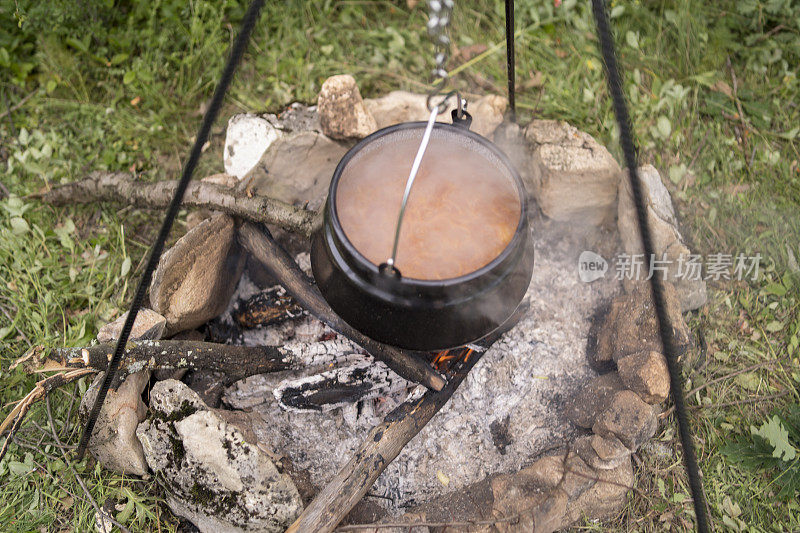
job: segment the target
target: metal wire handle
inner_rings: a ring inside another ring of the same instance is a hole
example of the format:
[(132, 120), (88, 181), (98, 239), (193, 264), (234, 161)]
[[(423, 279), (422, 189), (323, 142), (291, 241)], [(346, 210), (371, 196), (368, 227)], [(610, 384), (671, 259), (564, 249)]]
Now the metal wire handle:
[[(412, 165), (406, 184), (398, 216), (395, 232), (391, 255), (387, 261), (379, 266), (380, 272), (400, 277), (400, 272), (395, 266), (397, 252), (402, 224), (411, 190), (418, 173), (422, 160), (430, 140), (431, 133), (438, 115), (446, 109), (446, 102), (452, 96), (457, 96), (457, 117), (460, 119), (464, 114), (466, 103), (456, 91), (452, 91), (446, 95), (440, 103), (433, 107), (426, 125), (421, 142)], [(434, 95), (430, 95), (428, 100), (429, 102)]]

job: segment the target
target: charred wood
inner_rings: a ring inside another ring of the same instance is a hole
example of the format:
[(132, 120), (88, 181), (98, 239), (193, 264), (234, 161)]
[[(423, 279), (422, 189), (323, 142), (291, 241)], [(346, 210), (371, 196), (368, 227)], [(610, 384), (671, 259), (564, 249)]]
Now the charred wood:
[(286, 291), (282, 286), (275, 286), (258, 293), (246, 300), (241, 301), (233, 314), (233, 318), (241, 327), (248, 328), (264, 327), (279, 324), (302, 315), (304, 311)]
[(359, 401), (385, 396), (412, 386), (409, 382), (399, 377), (380, 362), (364, 360), (353, 364), (337, 368), (312, 376), (283, 381), (273, 392), (280, 406), (288, 410), (310, 410), (325, 411), (352, 404)]

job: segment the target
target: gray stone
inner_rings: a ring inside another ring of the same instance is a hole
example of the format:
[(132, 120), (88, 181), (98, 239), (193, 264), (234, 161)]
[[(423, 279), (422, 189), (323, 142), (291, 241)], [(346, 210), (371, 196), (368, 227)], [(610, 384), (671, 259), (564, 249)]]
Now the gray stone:
[[(546, 456), (530, 466), (514, 474), (506, 474), (498, 476), (491, 480), (490, 484), (493, 497), (492, 514), (495, 518), (500, 519), (518, 515), (518, 520), (511, 522), (498, 522), (495, 526), (497, 530), (506, 533), (519, 533), (531, 531), (553, 531), (555, 528), (547, 528), (545, 524), (557, 524), (565, 513), (568, 497), (564, 491), (556, 488), (563, 474), (564, 456)], [(554, 477), (558, 478), (555, 484), (551, 483)]]
[(241, 251), (236, 239), (233, 219), (227, 215), (219, 213), (200, 223), (181, 238), (161, 257), (150, 287), (150, 299), (153, 309), (165, 317), (167, 335), (194, 328), (217, 316), (226, 309), (241, 274), (246, 256)]
[(223, 156), (225, 172), (240, 179), (249, 173), (257, 164), (268, 147), (281, 135), (281, 131), (270, 121), (262, 117), (251, 114), (240, 114), (232, 116), (228, 123)]
[(598, 418), (592, 428), (593, 432), (604, 437), (616, 437), (627, 448), (632, 451), (636, 451), (645, 442), (654, 435), (657, 425), (656, 413), (653, 407), (644, 402), (635, 392), (626, 389), (616, 393), (610, 405)]
[(612, 517), (626, 504), (627, 494), (634, 481), (632, 466), (629, 458), (616, 468), (608, 470), (596, 470), (597, 482), (574, 500), (570, 501), (562, 520), (557, 529), (566, 527), (588, 516), (595, 520), (604, 520)]
[[(427, 121), (430, 115), (427, 105), (427, 95), (400, 91), (394, 91), (379, 98), (363, 100), (366, 109), (375, 119), (379, 129), (402, 122)], [(467, 109), (473, 118), (471, 130), (489, 139), (503, 120), (503, 115), (508, 104), (507, 98), (496, 95), (488, 95), (469, 102)], [(451, 123), (451, 113), (455, 106), (455, 98), (450, 98), (448, 108), (436, 118), (438, 122)]]
[(362, 139), (377, 129), (377, 124), (373, 117), (365, 108), (356, 80), (349, 74), (330, 76), (323, 84), (319, 93), (317, 105), (321, 127), (324, 134), (334, 139), (344, 140), (351, 139)]
[(574, 396), (567, 402), (565, 412), (568, 419), (580, 427), (591, 428), (597, 418), (611, 403), (615, 394), (625, 388), (617, 372), (612, 372), (596, 377), (591, 380)]
[(665, 401), (669, 394), (670, 386), (669, 376), (665, 358), (661, 353), (651, 350), (647, 350), (628, 355), (616, 361), (620, 377), (627, 387), (640, 395), (642, 399), (648, 403), (655, 404)]
[(282, 532), (302, 511), (302, 500), (292, 480), (278, 469), (267, 451), (246, 439), (244, 434), (216, 411), (207, 408), (196, 394), (180, 381), (168, 380), (159, 382), (151, 390), (151, 415), (137, 430), (148, 464), (167, 493), (167, 503), (174, 512), (189, 519), (203, 532)]
[[(138, 311), (129, 338), (131, 341), (140, 340), (156, 340), (161, 339), (165, 329), (166, 324), (166, 320), (163, 316), (156, 312), (147, 308), (143, 308)], [(128, 313), (127, 312), (116, 319), (100, 328), (97, 335), (98, 342), (103, 343), (109, 343), (116, 342), (120, 335), (125, 321), (127, 319)]]
[(250, 188), (257, 193), (297, 205), (306, 205), (311, 209), (318, 209), (324, 202), (333, 173), (340, 160), (350, 146), (337, 142), (314, 130), (302, 130), (285, 133), (266, 150), (259, 162), (248, 175), (246, 179), (250, 180)]
[[(141, 444), (136, 435), (137, 426), (146, 417), (147, 409), (142, 400), (141, 395), (150, 378), (150, 371), (143, 371), (127, 376), (117, 389), (109, 389), (89, 442), (88, 449), (101, 466), (109, 470), (142, 477), (147, 475), (147, 466)], [(82, 398), (79, 412), (84, 422), (93, 407), (100, 385), (105, 376), (100, 373)]]
[(594, 434), (584, 436), (578, 439), (575, 443), (576, 452), (587, 465), (594, 469), (601, 470), (607, 470), (619, 467), (625, 460), (629, 460), (631, 453), (616, 437), (604, 437)]
[[(650, 350), (663, 353), (658, 323), (653, 304), (650, 282), (641, 281), (627, 285), (629, 290), (615, 297), (604, 316), (597, 317), (597, 322), (592, 327), (596, 341), (589, 346), (589, 357), (596, 362), (616, 361), (628, 355), (646, 350)], [(666, 313), (670, 320), (675, 347), (679, 355), (685, 352), (691, 343), (690, 331), (683, 318), (677, 294), (671, 283), (664, 283), (664, 292)]]
[(589, 135), (562, 121), (544, 120), (534, 120), (525, 129), (524, 134), (529, 144), (530, 159), (528, 172), (523, 172), (530, 188), (544, 214), (550, 218), (580, 225), (597, 225), (611, 223), (615, 214), (616, 200), (621, 171), (618, 164), (607, 150)]
[[(680, 233), (671, 197), (663, 183), (657, 170), (651, 165), (644, 165), (637, 170), (642, 185), (641, 189), (647, 206), (647, 218), (653, 241), (654, 251), (658, 260), (666, 260), (667, 269), (666, 278), (675, 285), (682, 311), (694, 310), (704, 305), (707, 299), (706, 283), (698, 272), (697, 279), (680, 271), (680, 263), (685, 271), (691, 252)], [(626, 173), (620, 187), (618, 207), (618, 227), (625, 252), (632, 255), (643, 254), (642, 245), (630, 181)]]

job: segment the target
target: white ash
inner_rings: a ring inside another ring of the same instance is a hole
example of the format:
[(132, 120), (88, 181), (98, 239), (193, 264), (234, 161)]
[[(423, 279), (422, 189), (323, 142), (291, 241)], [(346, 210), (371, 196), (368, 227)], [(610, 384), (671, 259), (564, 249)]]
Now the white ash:
[[(479, 481), (490, 474), (514, 472), (540, 454), (576, 436), (577, 429), (563, 416), (563, 402), (594, 375), (588, 365), (585, 353), (589, 321), (599, 304), (617, 292), (620, 285), (610, 276), (592, 283), (583, 283), (578, 279), (577, 259), (582, 249), (570, 238), (537, 235), (533, 278), (527, 296), (531, 309), (519, 323), (486, 353), (442, 411), (411, 441), (377, 481), (369, 493), (386, 497), (373, 500), (395, 511)], [(407, 391), (340, 409), (324, 412), (286, 412), (279, 407), (272, 393), (282, 380), (314, 372), (285, 372), (277, 374), (251, 377), (230, 387), (223, 398), (233, 408), (252, 409), (263, 417), (264, 423), (255, 425), (256, 436), (274, 451), (288, 455), (296, 468), (309, 471), (313, 485), (321, 488), (349, 459), (373, 425), (405, 398)], [(294, 333), (282, 327), (251, 331), (244, 339), (245, 345), (293, 339)], [(309, 329), (315, 321), (306, 317), (298, 323)], [(447, 486), (441, 484), (439, 471), (449, 479)], [(360, 351), (355, 345), (341, 339), (352, 346), (350, 353)], [(495, 431), (507, 423), (507, 431)]]

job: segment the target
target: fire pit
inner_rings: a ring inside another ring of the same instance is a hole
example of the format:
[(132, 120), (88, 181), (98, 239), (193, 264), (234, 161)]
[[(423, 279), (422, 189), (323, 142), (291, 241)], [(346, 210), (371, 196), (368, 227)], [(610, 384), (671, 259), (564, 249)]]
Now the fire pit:
[[(617, 194), (621, 171), (608, 152), (589, 136), (564, 123), (536, 120), (523, 131), (509, 126), (493, 135), (519, 168), (526, 188), (538, 262), (513, 328), (500, 337), (423, 356), (367, 341), (331, 318), (306, 278), (312, 272), (307, 241), (280, 236), (294, 260), (255, 221), (263, 222), (263, 198), (270, 196), (270, 222), (307, 237), (312, 233), (311, 215), (280, 201), (318, 204), (316, 185), (296, 181), (331, 172), (349, 145), (332, 144), (320, 129), (315, 110), (295, 105), (281, 117), (252, 117), (278, 131), (263, 160), (290, 160), (298, 143), (315, 147), (308, 159), (320, 165), (305, 172), (273, 165), (261, 175), (259, 163), (242, 183), (222, 175), (194, 185), (186, 198), (219, 211), (195, 226), (163, 256), (149, 294), (154, 310), (142, 314), (134, 329), (134, 343), (121, 364), (122, 375), (137, 375), (109, 393), (120, 414), (100, 419), (89, 450), (107, 467), (144, 476), (151, 471), (167, 492), (170, 507), (205, 530), (281, 531), (305, 510), (298, 531), (315, 515), (312, 530), (330, 530), (356, 505), (347, 521), (459, 522), (478, 527), (489, 523), (508, 531), (547, 531), (571, 524), (583, 514), (600, 519), (618, 509), (633, 481), (630, 457), (655, 431), (657, 404), (667, 398), (668, 382), (648, 292), (600, 262), (619, 253), (635, 253), (636, 240), (624, 231), (633, 216), (627, 190)], [(152, 203), (170, 190), (162, 184), (142, 185), (120, 175), (107, 175), (53, 189), (45, 199), (118, 199), (132, 192)], [(83, 349), (59, 349), (46, 355), (56, 366), (87, 370), (104, 368), (112, 346), (101, 344)], [(404, 380), (388, 366), (411, 358), (449, 378), (438, 393)], [(697, 287), (677, 292), (667, 284), (671, 318), (682, 347), (690, 342), (679, 312), (697, 304)], [(669, 198), (654, 168), (641, 169), (657, 216), (672, 209), (656, 203)], [(149, 413), (139, 398), (150, 370), (189, 369), (191, 373), (155, 384), (148, 397)], [(688, 251), (672, 221), (658, 219), (667, 247)], [(580, 260), (589, 250), (598, 266), (590, 279), (581, 276)], [(102, 330), (103, 340), (118, 336), (122, 318)], [(260, 265), (268, 265), (284, 286), (279, 288)], [(493, 122), (475, 113), (475, 124), (482, 128)]]
[[(591, 318), (598, 306), (612, 297), (620, 288), (614, 279), (587, 284), (578, 279), (575, 259), (580, 252), (580, 242), (542, 230), (536, 237), (537, 266), (524, 300), (530, 307), (515, 327), (489, 349), (440, 413), (409, 443), (373, 486), (368, 500), (394, 513), (476, 483), (491, 474), (513, 472), (534, 457), (574, 439), (580, 432), (566, 419), (565, 404), (594, 374), (586, 360), (585, 349)], [(309, 473), (312, 484), (322, 486), (340, 469), (345, 458), (353, 454), (373, 426), (406, 397), (409, 384), (396, 381), (380, 391), (377, 399), (366, 393), (360, 402), (330, 396), (330, 404), (322, 411), (312, 404), (287, 410), (274, 398), (285, 392), (287, 379), (298, 389), (305, 381), (319, 380), (311, 369), (288, 376), (278, 374), (253, 376), (228, 389), (222, 399), (233, 408), (254, 410), (253, 427), (258, 440), (274, 450), (284, 450), (296, 467)], [(285, 325), (246, 333), (241, 342), (256, 345), (266, 341), (284, 344), (297, 336), (297, 330)], [(326, 330), (314, 319), (308, 318), (295, 323), (304, 339), (310, 330), (322, 338)], [(338, 338), (317, 344), (320, 348), (339, 343), (334, 350), (358, 354), (360, 348)], [(238, 288), (237, 297), (248, 298), (256, 289), (245, 277)], [(355, 354), (351, 365), (357, 369), (372, 363)], [(335, 378), (341, 386), (354, 377), (340, 371)], [(231, 308), (222, 321), (230, 322)]]

